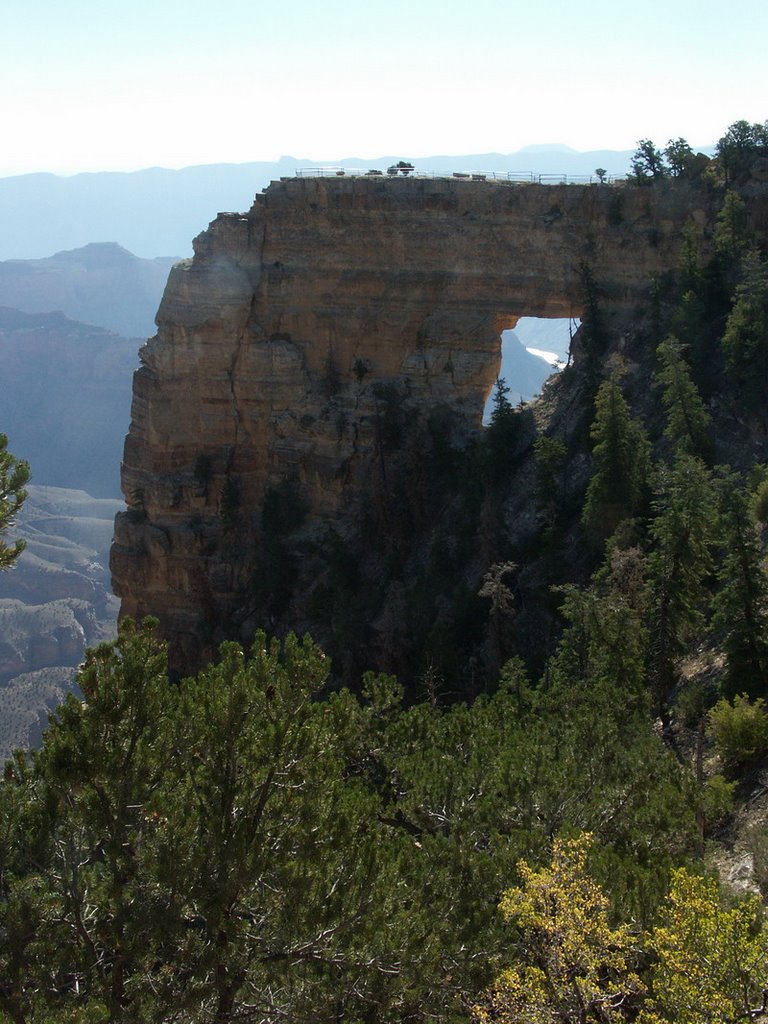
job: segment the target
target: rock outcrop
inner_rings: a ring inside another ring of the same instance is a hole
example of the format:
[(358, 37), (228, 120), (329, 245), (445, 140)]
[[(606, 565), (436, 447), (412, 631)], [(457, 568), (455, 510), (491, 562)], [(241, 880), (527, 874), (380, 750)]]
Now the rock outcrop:
[(651, 282), (676, 265), (683, 228), (690, 223), (706, 251), (712, 222), (709, 194), (678, 181), (655, 187), (517, 185), (502, 181), (359, 177), (283, 179), (266, 189), (247, 214), (221, 214), (195, 241), (195, 258), (173, 268), (157, 317), (158, 332), (141, 351), (141, 368), (135, 373), (131, 428), (126, 441), (121, 483), (130, 509), (118, 517), (111, 559), (114, 586), (125, 615), (157, 614), (181, 670), (198, 667), (223, 636), (249, 633), (259, 621), (252, 598), (273, 533), (315, 535), (324, 523), (355, 522), (371, 475), (385, 476), (391, 431), (401, 432), (431, 409), (450, 418), (451, 445), (480, 429), (483, 406), (498, 373), (501, 332), (523, 316), (558, 317), (581, 316), (586, 271), (599, 285), (604, 316), (626, 316), (648, 297)]

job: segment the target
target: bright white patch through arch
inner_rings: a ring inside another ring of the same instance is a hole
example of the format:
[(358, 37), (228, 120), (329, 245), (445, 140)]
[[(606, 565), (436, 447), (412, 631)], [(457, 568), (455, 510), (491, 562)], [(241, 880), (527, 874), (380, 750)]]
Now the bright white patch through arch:
[[(580, 324), (580, 320), (571, 318), (557, 319), (530, 317), (521, 317), (513, 330), (504, 330), (501, 335), (501, 362), (499, 374), (509, 389), (508, 398), (512, 405), (530, 401), (539, 394), (544, 383), (549, 377), (567, 364), (571, 339)], [(488, 424), (493, 406), (494, 387), (484, 409), (483, 423)]]

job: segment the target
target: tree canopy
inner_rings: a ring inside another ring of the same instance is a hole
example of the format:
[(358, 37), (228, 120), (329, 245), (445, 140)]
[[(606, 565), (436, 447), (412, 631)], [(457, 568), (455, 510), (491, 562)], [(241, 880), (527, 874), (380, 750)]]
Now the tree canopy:
[(610, 901), (591, 875), (587, 862), (593, 848), (593, 837), (585, 833), (570, 840), (555, 840), (551, 865), (535, 871), (524, 862), (520, 864), (521, 885), (507, 891), (500, 904), (501, 913), (517, 927), (516, 963), (502, 971), (474, 1012), (477, 1023), (520, 1024), (555, 1022), (562, 1024), (618, 1024), (635, 1020), (642, 1024), (729, 1024), (756, 1019), (766, 1011), (766, 971), (768, 967), (768, 935), (760, 919), (759, 902), (754, 896), (729, 907), (721, 897), (715, 880), (682, 869), (674, 870), (658, 924), (642, 934), (610, 920)]
[[(692, 820), (680, 771), (640, 713), (628, 717), (617, 697), (608, 665), (595, 669), (603, 687), (569, 687), (557, 672), (538, 696), (519, 661), (506, 664), (495, 696), (442, 709), (432, 702), (403, 707), (401, 690), (390, 676), (369, 675), (363, 697), (324, 692), (329, 662), (310, 640), (269, 641), (260, 633), (249, 653), (229, 643), (215, 666), (175, 686), (166, 677), (166, 648), (153, 636), (154, 624), (124, 621), (117, 641), (92, 649), (78, 677), (84, 701), (71, 695), (54, 716), (41, 752), (9, 761), (0, 788), (0, 1009), (14, 1021), (81, 1019), (116, 1022), (189, 1019), (330, 1022), (346, 1019), (377, 1022), (466, 1019), (467, 1000), (487, 983), (503, 948), (503, 926), (493, 907), (521, 857), (539, 860), (560, 830), (588, 828), (614, 847), (608, 871), (621, 907), (648, 914), (669, 877), (669, 853), (647, 860), (648, 837), (670, 850), (690, 842)], [(602, 664), (597, 634), (592, 645), (596, 667)], [(649, 792), (649, 778), (663, 796), (660, 805)]]

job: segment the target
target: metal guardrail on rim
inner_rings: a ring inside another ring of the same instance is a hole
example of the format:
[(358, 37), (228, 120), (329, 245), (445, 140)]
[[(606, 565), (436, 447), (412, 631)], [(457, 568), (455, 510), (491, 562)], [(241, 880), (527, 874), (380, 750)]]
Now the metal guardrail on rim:
[(354, 177), (377, 178), (408, 177), (424, 179), (449, 179), (473, 181), (497, 181), (519, 183), (552, 184), (581, 184), (610, 183), (626, 180), (624, 175), (604, 175), (601, 179), (598, 175), (552, 174), (506, 171), (441, 172), (414, 168), (408, 169), (401, 168), (389, 170), (350, 168), (338, 166), (318, 166), (320, 167), (297, 168), (294, 175), (298, 177)]

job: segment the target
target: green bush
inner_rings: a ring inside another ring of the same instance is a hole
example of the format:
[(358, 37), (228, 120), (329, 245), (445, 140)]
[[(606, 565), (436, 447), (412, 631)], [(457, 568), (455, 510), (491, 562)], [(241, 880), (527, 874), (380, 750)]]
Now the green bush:
[(762, 697), (752, 701), (743, 693), (734, 697), (733, 702), (721, 699), (709, 713), (707, 733), (714, 743), (716, 751), (725, 769), (732, 772), (747, 766), (762, 757), (768, 750), (768, 714)]
[(677, 695), (675, 706), (676, 717), (686, 728), (695, 729), (700, 721), (705, 715), (714, 702), (714, 690), (711, 685), (700, 679), (694, 679), (681, 687)]
[(721, 774), (716, 774), (707, 780), (702, 792), (702, 808), (706, 824), (709, 829), (719, 826), (733, 809), (735, 782), (728, 782)]

